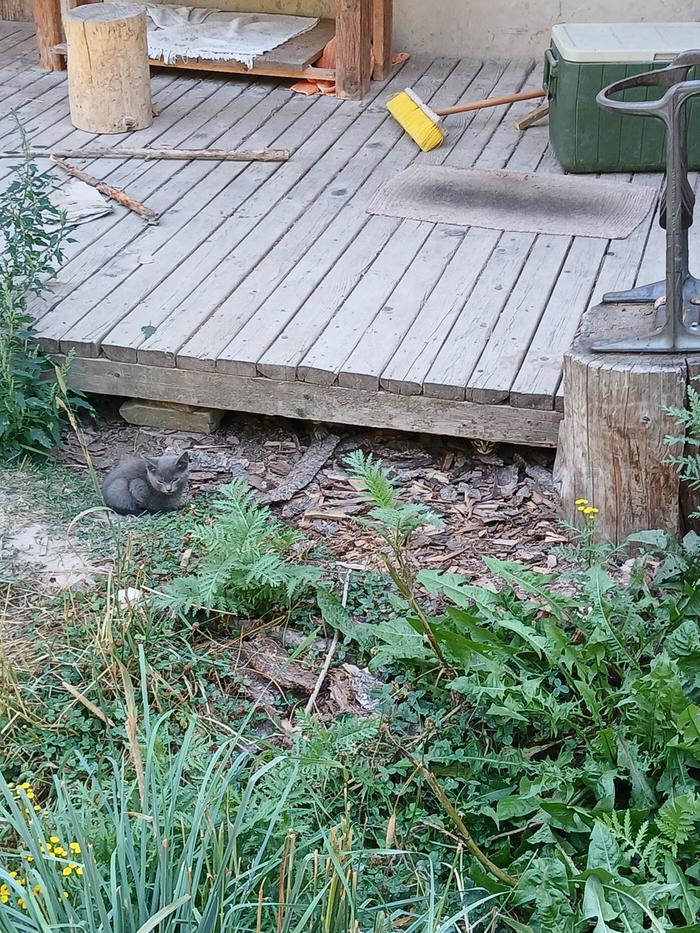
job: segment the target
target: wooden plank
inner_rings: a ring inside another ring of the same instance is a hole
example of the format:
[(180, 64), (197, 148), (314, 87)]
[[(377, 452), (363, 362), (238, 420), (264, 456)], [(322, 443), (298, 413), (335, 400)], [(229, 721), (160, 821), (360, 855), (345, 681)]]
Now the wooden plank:
[[(100, 137), (74, 129), (68, 112), (67, 95), (67, 85), (63, 83), (67, 96), (59, 100), (55, 105), (46, 107), (43, 114), (39, 113), (24, 121), (24, 126), (33, 143), (48, 147), (64, 142), (79, 147), (90, 143)], [(17, 130), (10, 116), (0, 121), (0, 145), (16, 145)], [(153, 82), (154, 98), (157, 108), (161, 107), (161, 90), (176, 82), (176, 78), (167, 76)], [(137, 138), (138, 133), (110, 136), (111, 141), (118, 142), (131, 138)], [(0, 167), (0, 180), (8, 175), (10, 166), (5, 161)], [(53, 171), (49, 162), (43, 167), (45, 174)], [(185, 84), (180, 84), (180, 95), (185, 89)]]
[[(411, 140), (403, 137), (391, 156), (384, 160), (332, 225), (351, 236), (351, 246), (344, 252), (340, 233), (333, 240), (340, 245), (335, 253), (325, 249), (325, 238), (314, 246), (300, 264), (259, 309), (246, 325), (246, 330), (257, 335), (257, 342), (251, 339), (245, 353), (236, 339), (223, 353), (226, 358), (232, 358), (233, 343), (237, 343), (235, 357), (254, 363), (257, 355), (259, 372), (274, 378), (295, 379), (297, 367), (304, 355), (331, 320), (379, 252), (386, 236), (395, 231), (402, 221), (392, 218), (368, 217), (363, 209), (372, 194), (416, 154)], [(481, 69), (473, 63), (460, 62), (441, 87), (433, 87), (431, 92), (444, 101), (459, 99), (475, 79), (485, 84), (487, 74), (491, 87), (502, 70), (499, 65)], [(423, 79), (416, 89), (427, 100), (431, 90)], [(459, 141), (459, 134), (452, 134), (446, 144), (446, 152)], [(364, 229), (372, 224), (372, 235), (364, 236)], [(329, 271), (329, 258), (333, 268)]]
[(571, 238), (560, 236), (546, 236), (540, 234), (535, 241), (525, 266), (491, 334), (488, 343), (467, 383), (466, 396), (468, 400), (495, 403), (506, 401), (512, 384), (525, 356), (571, 245)]
[(271, 64), (288, 65), (302, 70), (317, 61), (327, 44), (335, 36), (336, 28), (334, 19), (321, 19), (318, 25), (311, 30), (290, 40), (267, 53), (254, 61), (254, 67), (266, 67)]
[(393, 45), (393, 0), (372, 0), (372, 47), (374, 58), (374, 65), (372, 77), (376, 80), (385, 80), (392, 71)]
[(61, 15), (60, 0), (32, 0), (32, 8), (36, 31), (36, 41), (39, 63), (40, 67), (53, 71), (63, 70), (65, 66), (62, 57), (53, 52), (53, 46), (62, 41)]
[[(381, 386), (389, 390), (409, 394), (418, 394), (425, 389), (426, 393), (441, 397), (463, 399), (466, 378), (488, 340), (490, 331), (507, 298), (510, 277), (518, 275), (531, 247), (532, 235), (507, 234), (503, 240), (498, 232), (469, 230), (467, 243), (474, 236), (480, 247), (473, 260), (460, 248), (431, 296), (413, 319), (393, 351), (381, 375)], [(448, 164), (469, 167), (473, 165), (500, 168), (511, 162), (523, 141), (522, 135), (515, 132), (506, 109), (501, 108), (500, 117), (495, 124), (493, 111), (479, 111), (480, 119), (488, 121), (481, 132), (482, 149), (474, 153), (471, 131), (466, 141), (468, 145), (458, 147), (447, 159)], [(521, 66), (521, 72), (507, 70), (494, 95), (537, 82), (537, 74)], [(536, 167), (547, 141), (541, 141), (539, 148), (528, 148), (526, 166), (531, 170)], [(479, 262), (475, 271), (469, 268), (472, 262)], [(483, 252), (489, 246), (493, 255)]]
[(361, 100), (369, 89), (371, 64), (371, 0), (336, 0), (336, 93), (339, 98), (347, 100)]
[[(227, 90), (224, 80), (206, 81), (195, 81), (187, 77), (179, 77), (166, 83), (166, 88), (155, 95), (160, 115), (150, 128), (122, 137), (141, 144), (157, 141), (164, 144), (177, 145), (190, 127), (206, 119), (218, 128), (218, 121), (227, 115), (219, 109), (222, 99), (237, 100), (236, 115), (241, 116), (244, 110), (237, 96), (251, 86), (245, 81)], [(78, 234), (65, 250), (66, 260), (56, 280), (52, 293), (33, 304), (32, 310), (37, 318), (46, 313), (66, 294), (87, 278), (96, 274), (107, 260), (118, 254), (121, 247), (142, 232), (143, 224), (134, 217), (127, 218), (126, 212), (118, 211), (79, 228)], [(142, 201), (179, 171), (176, 165), (167, 168), (162, 164), (133, 163), (128, 160), (103, 160), (94, 170), (117, 187), (132, 190), (138, 181), (138, 193)], [(211, 99), (220, 93), (224, 95), (212, 107)], [(193, 108), (197, 117), (189, 115)], [(119, 239), (126, 230), (126, 239)], [(102, 287), (110, 281), (108, 276)]]
[(0, 0), (0, 20), (26, 22), (32, 19), (32, 9), (31, 0)]
[(335, 381), (338, 370), (352, 348), (357, 344), (360, 338), (394, 290), (397, 280), (401, 277), (425, 242), (433, 228), (432, 224), (413, 221), (401, 225), (401, 236), (394, 235), (380, 251), (371, 267), (358, 283), (342, 307), (342, 313), (336, 316), (307, 353), (297, 371), (297, 377), (303, 381), (323, 385), (332, 385)]
[(291, 414), (299, 418), (342, 424), (353, 424), (459, 437), (476, 437), (492, 441), (546, 447), (555, 447), (561, 417), (559, 413), (466, 403), (447, 403), (422, 397), (403, 397), (383, 392), (366, 392), (336, 387), (332, 389), (295, 382), (279, 382), (258, 377), (252, 378), (116, 362), (105, 359), (78, 359), (73, 360), (69, 378), (71, 384), (85, 391), (113, 395), (122, 395), (208, 407), (287, 417)]
[[(341, 294), (347, 296), (361, 276), (364, 277), (370, 264), (376, 260), (386, 265), (382, 250), (388, 236), (398, 228), (400, 221), (388, 218), (369, 217), (363, 209), (372, 193), (412, 157), (413, 149), (409, 141), (400, 136), (398, 143), (369, 175), (347, 204), (310, 248), (301, 254), (298, 261), (261, 305), (256, 286), (250, 299), (243, 296), (245, 305), (254, 298), (259, 308), (218, 354), (216, 365), (220, 371), (255, 375), (257, 362), (283, 328), (293, 328), (293, 339), (302, 339), (308, 347), (332, 315)], [(362, 309), (362, 314), (378, 306), (376, 294)], [(422, 87), (436, 76), (432, 70), (417, 86)], [(310, 300), (314, 303), (314, 310), (303, 307), (303, 321), (300, 309)], [(339, 276), (343, 284), (339, 290), (332, 284)], [(276, 262), (279, 258), (277, 247), (269, 260)], [(407, 258), (410, 258), (410, 243), (407, 243)], [(364, 236), (371, 224), (373, 233)], [(396, 270), (392, 272), (389, 263), (389, 274), (395, 278)], [(475, 70), (472, 65), (469, 73), (472, 78)], [(345, 186), (344, 177), (336, 179)], [(329, 303), (328, 295), (333, 295), (334, 301)], [(285, 346), (286, 336), (279, 341)], [(293, 234), (299, 233), (295, 226)]]
[[(449, 226), (437, 225), (391, 294), (381, 307), (378, 313), (357, 342), (354, 349), (340, 365), (338, 375), (338, 384), (350, 388), (379, 389), (379, 378), (395, 347), (399, 345), (405, 331), (407, 314), (417, 315), (425, 304), (436, 285), (443, 271), (450, 262), (463, 238), (464, 232)], [(342, 310), (347, 314), (347, 306)]]
[[(401, 373), (405, 370), (407, 377), (416, 371), (422, 345), (434, 347), (439, 338), (440, 344), (432, 357), (426, 350), (425, 376), (422, 380), (416, 375), (411, 375), (409, 383), (412, 391), (419, 392), (422, 387), (425, 394), (436, 398), (464, 400), (467, 378), (475, 366), (483, 349), (488, 343), (491, 333), (528, 258), (533, 242), (532, 234), (514, 233), (499, 234), (491, 231), (495, 246), (479, 276), (474, 288), (463, 295), (462, 306), (450, 310), (447, 321), (452, 323), (447, 339), (446, 328), (436, 316), (437, 328), (430, 330), (430, 315), (436, 315), (441, 301), (443, 305), (455, 277), (461, 275), (459, 268), (448, 267), (446, 283), (440, 282), (438, 296), (431, 302), (435, 306), (424, 309), (417, 321), (420, 325), (384, 371), (382, 384), (397, 391), (394, 385), (401, 382)], [(438, 336), (434, 343), (429, 343), (434, 331)]]
[[(266, 187), (244, 219), (227, 231), (226, 252), (215, 251), (213, 270), (169, 317), (168, 324), (139, 350), (140, 360), (173, 365), (176, 351), (182, 365), (213, 369), (218, 354), (255, 310), (257, 304), (235, 299), (232, 305), (229, 300), (250, 275), (261, 301), (284, 275), (280, 262), (287, 272), (350, 198), (352, 192), (382, 159), (397, 136), (379, 130), (388, 121), (385, 108), (369, 108), (362, 120), (354, 120), (358, 113), (327, 97), (325, 106), (333, 108), (333, 114), (308, 141), (308, 158), (290, 161), (276, 177), (282, 182), (289, 177), (303, 186), (287, 195), (284, 212), (271, 213), (271, 204), (277, 197), (275, 185)], [(408, 74), (421, 72), (428, 64), (417, 59), (412, 64)], [(211, 261), (203, 256), (203, 264)], [(374, 129), (376, 140), (370, 137)], [(293, 233), (287, 236), (293, 223)], [(250, 297), (252, 287), (245, 292)]]
[[(346, 137), (349, 115), (338, 111), (338, 101), (326, 98), (315, 100), (313, 111), (293, 128), (288, 143), (297, 148), (294, 158), (251, 199), (244, 212), (234, 213), (228, 208), (226, 220), (212, 235), (205, 237), (200, 248), (192, 255), (189, 266), (177, 269), (142, 301), (134, 304), (133, 310), (105, 341), (104, 352), (135, 360), (138, 346), (143, 345), (143, 351), (153, 363), (160, 357), (165, 365), (172, 365), (175, 352), (195, 330), (199, 322), (204, 322), (234, 287), (233, 270), (225, 257), (233, 251), (234, 261), (241, 260), (239, 244), (255, 231), (248, 241), (248, 247), (258, 251), (264, 239), (257, 226), (262, 221), (272, 237), (279, 237), (279, 219), (271, 214), (273, 206), (292, 191), (297, 192), (300, 202), (299, 209), (303, 211), (303, 201), (295, 186), (301, 183), (307, 191), (306, 198), (318, 193), (314, 183), (307, 178), (310, 167), (319, 163), (332, 174), (336, 157), (328, 155), (335, 142)], [(145, 339), (142, 330), (143, 318), (159, 329), (149, 341)], [(245, 177), (264, 178), (257, 167), (251, 167)], [(240, 262), (239, 275), (244, 275), (254, 263)], [(339, 154), (344, 162), (351, 155), (345, 148)], [(186, 333), (182, 333), (182, 324), (186, 325)]]
[[(345, 369), (344, 362), (350, 352), (356, 352), (356, 367), (361, 368), (363, 348), (367, 348), (368, 354), (375, 355), (368, 345), (370, 340), (365, 332), (371, 332), (370, 326), (375, 318), (388, 324), (388, 330), (377, 335), (373, 343), (382, 349), (383, 363), (387, 363), (392, 354), (403, 341), (403, 334), (396, 328), (398, 314), (386, 319), (383, 313), (378, 314), (376, 305), (368, 302), (361, 314), (347, 314), (345, 308), (341, 308), (329, 329), (336, 337), (333, 350), (324, 345), (326, 333), (319, 340), (320, 347), (312, 347), (298, 370), (304, 373), (303, 378), (315, 381), (319, 378), (326, 381), (332, 373), (333, 378)], [(472, 134), (465, 136), (466, 120), (456, 142), (450, 147), (441, 146), (434, 157), (442, 161), (461, 161), (465, 159), (473, 160)], [(406, 330), (420, 311), (420, 306), (415, 306), (421, 291), (417, 291), (413, 299), (403, 303), (403, 313)], [(503, 127), (502, 121), (489, 142), (483, 135), (473, 134), (486, 144), (486, 152)], [(382, 369), (366, 374), (378, 381)], [(399, 227), (395, 237), (401, 239), (406, 222)], [(464, 235), (464, 229), (457, 228), (452, 231), (453, 235)], [(441, 236), (434, 224), (430, 237)], [(510, 81), (513, 76), (507, 72), (508, 77), (501, 76), (501, 81)], [(513, 136), (509, 146), (515, 145), (520, 137)], [(323, 367), (318, 366), (323, 356), (325, 360)], [(369, 232), (373, 218), (364, 233)], [(454, 137), (454, 130), (447, 139)], [(522, 80), (522, 68), (518, 76)]]
[[(174, 238), (174, 250), (184, 250), (185, 257), (197, 244), (175, 234), (187, 224), (204, 225), (209, 234), (215, 226), (211, 215), (202, 214), (216, 196), (224, 192), (233, 179), (253, 167), (240, 163), (191, 163), (178, 170), (177, 163), (155, 163), (139, 180), (156, 186), (149, 204), (158, 211), (183, 203), (191, 196), (196, 207), (191, 214), (184, 210), (164, 219), (159, 227), (145, 230), (136, 217), (124, 217), (116, 234), (123, 246), (138, 237), (138, 251), (115, 250), (115, 232), (104, 238), (103, 266), (98, 277), (90, 278), (89, 263), (96, 258), (94, 246), (82, 256), (68, 273), (80, 276), (82, 283), (40, 322), (38, 329), (44, 345), (54, 348), (62, 338), (74, 348), (84, 346), (87, 353), (97, 353), (97, 335), (103, 335), (127, 313), (132, 304), (125, 303), (121, 284), (134, 272), (138, 272), (137, 289), (145, 276), (147, 290), (153, 289), (169, 269), (162, 270), (154, 260), (143, 266), (139, 256), (153, 257), (159, 248)], [(247, 114), (239, 119), (223, 137), (226, 143), (238, 144), (272, 114), (277, 113), (282, 98), (291, 106), (292, 121), (309, 107), (279, 90), (278, 94), (264, 96), (251, 95)], [(255, 163), (255, 178), (265, 178), (278, 167), (272, 163)], [(243, 113), (239, 96), (230, 102), (232, 112)], [(220, 129), (217, 116), (210, 135), (219, 137)], [(134, 195), (140, 195), (140, 185), (134, 187)], [(282, 117), (280, 127), (286, 126)]]
[(510, 390), (509, 404), (520, 407), (553, 409), (555, 395), (561, 379), (563, 356), (570, 347), (578, 329), (581, 316), (589, 306), (591, 293), (608, 244), (607, 240), (579, 237), (575, 238), (528, 351)]
[[(196, 187), (182, 192), (184, 198), (193, 197), (192, 212), (182, 211), (160, 237), (153, 231), (144, 231), (139, 240), (153, 262), (143, 266), (132, 264), (126, 275), (119, 274), (116, 286), (104, 300), (62, 337), (61, 345), (67, 345), (67, 341), (88, 342), (114, 358), (136, 360), (136, 346), (146, 340), (149, 333), (161, 333), (159, 326), (185, 296), (198, 263), (198, 257), (226, 237), (223, 228), (231, 229), (237, 219), (241, 230), (249, 228), (236, 213), (262, 189), (269, 185), (278, 167), (272, 163), (260, 163), (247, 167), (233, 163), (222, 163), (214, 168)], [(303, 141), (304, 118), (311, 119), (314, 105), (287, 98), (287, 108), (275, 114), (274, 131), (282, 134), (281, 141), (293, 146)], [(269, 134), (271, 129), (265, 123), (255, 131), (261, 140)], [(186, 236), (174, 235), (186, 228)], [(231, 183), (235, 177), (239, 180), (232, 190)], [(245, 126), (240, 122), (234, 129), (239, 130)], [(173, 179), (177, 183), (182, 173)], [(257, 117), (265, 116), (258, 110)], [(226, 245), (230, 249), (230, 236)]]
[[(295, 378), (297, 368), (316, 340), (338, 313), (349, 322), (341, 307), (351, 292), (359, 276), (364, 274), (365, 266), (379, 251), (373, 241), (374, 231), (380, 238), (387, 218), (379, 225), (379, 217), (364, 218), (364, 207), (371, 195), (388, 177), (383, 163), (383, 176), (372, 176), (350, 207), (355, 207), (355, 223), (358, 242), (348, 254), (339, 258), (334, 269), (314, 291), (296, 313), (290, 314), (279, 337), (265, 349), (264, 343), (260, 348), (259, 371), (281, 378)], [(477, 72), (473, 63), (462, 61), (454, 70), (442, 87), (434, 90), (436, 100), (450, 103), (463, 97), (468, 87), (471, 94), (487, 94), (502, 75), (503, 67), (491, 62)], [(460, 129), (452, 131), (440, 151), (440, 158), (444, 159), (458, 147), (470, 121), (464, 121)], [(394, 162), (389, 166), (392, 175), (416, 156), (416, 150), (411, 140), (405, 137), (401, 142), (403, 156), (400, 164)], [(352, 346), (342, 342), (346, 355), (352, 352)], [(263, 308), (260, 313), (274, 313), (274, 308)], [(369, 310), (379, 311), (377, 304), (371, 304)], [(401, 221), (392, 220), (400, 232)], [(260, 330), (262, 340), (268, 334)], [(355, 202), (361, 207), (359, 212)]]

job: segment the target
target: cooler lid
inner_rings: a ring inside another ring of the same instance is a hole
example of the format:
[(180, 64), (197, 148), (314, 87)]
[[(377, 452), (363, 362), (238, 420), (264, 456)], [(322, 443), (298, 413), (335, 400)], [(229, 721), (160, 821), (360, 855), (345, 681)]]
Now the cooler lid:
[(626, 63), (670, 60), (682, 51), (700, 48), (700, 22), (668, 22), (664, 23), (591, 23), (559, 24), (552, 26), (552, 39), (563, 59), (574, 62), (615, 62)]

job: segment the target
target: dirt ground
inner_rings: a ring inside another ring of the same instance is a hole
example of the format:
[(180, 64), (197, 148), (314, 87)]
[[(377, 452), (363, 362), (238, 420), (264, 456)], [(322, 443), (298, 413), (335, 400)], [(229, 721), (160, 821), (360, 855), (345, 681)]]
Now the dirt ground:
[[(343, 428), (232, 413), (212, 436), (129, 426), (120, 419), (116, 402), (102, 406), (98, 425), (84, 430), (89, 452), (97, 472), (103, 475), (123, 458), (139, 452), (158, 453), (170, 448), (190, 451), (190, 496), (206, 496), (235, 477), (245, 477), (282, 519), (299, 527), (309, 542), (320, 542), (335, 560), (358, 569), (371, 567), (376, 548), (371, 532), (348, 519), (367, 510), (343, 467), (343, 458), (357, 447), (376, 455), (390, 468), (408, 500), (427, 503), (445, 518), (445, 531), (427, 530), (417, 536), (415, 556), (421, 566), (468, 574), (478, 580), (485, 574), (481, 558), (485, 555), (521, 562), (541, 570), (553, 565), (552, 547), (566, 540), (557, 518), (551, 472), (552, 452), (501, 445), (491, 448), (467, 441), (384, 431)], [(69, 433), (59, 459), (72, 470), (86, 471), (85, 459), (76, 437)]]

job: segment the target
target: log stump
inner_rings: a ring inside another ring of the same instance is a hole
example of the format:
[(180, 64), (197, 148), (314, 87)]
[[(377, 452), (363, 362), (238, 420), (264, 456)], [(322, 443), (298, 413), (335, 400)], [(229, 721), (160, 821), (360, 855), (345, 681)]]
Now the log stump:
[(700, 354), (645, 354), (592, 352), (591, 345), (598, 340), (652, 331), (656, 315), (652, 305), (622, 306), (613, 304), (596, 306), (585, 313), (578, 336), (564, 359), (564, 419), (561, 426), (555, 468), (555, 482), (559, 491), (563, 516), (573, 524), (582, 524), (574, 500), (584, 498), (600, 510), (596, 518), (596, 536), (620, 545), (631, 533), (658, 528), (677, 536), (689, 527), (688, 515), (698, 507), (697, 496), (691, 496), (680, 481), (675, 467), (667, 462), (670, 455), (682, 453), (681, 445), (671, 447), (664, 441), (667, 436), (682, 436), (683, 430), (666, 411), (667, 406), (685, 408), (688, 381), (700, 372)]
[(147, 41), (146, 13), (141, 6), (122, 3), (100, 3), (76, 7), (66, 13), (63, 20), (67, 46), (69, 96), (71, 121), (77, 128), (92, 133), (122, 133), (148, 127), (153, 121)]

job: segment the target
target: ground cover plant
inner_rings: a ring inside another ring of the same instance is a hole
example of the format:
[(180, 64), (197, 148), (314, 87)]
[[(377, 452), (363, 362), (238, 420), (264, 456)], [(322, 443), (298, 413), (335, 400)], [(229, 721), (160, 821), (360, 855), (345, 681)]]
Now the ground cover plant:
[[(564, 569), (541, 574), (504, 561), (487, 561), (495, 587), (415, 565), (413, 537), (441, 520), (421, 503), (409, 502), (382, 464), (358, 452), (346, 461), (348, 480), (368, 502), (360, 521), (376, 535), (376, 572), (341, 572), (312, 553), (238, 482), (177, 514), (114, 524), (114, 574), (92, 592), (59, 596), (37, 622), (52, 648), (35, 666), (9, 659), (2, 673), (0, 781), (0, 930), (176, 930), (442, 931), (482, 929), (564, 933), (697, 929), (700, 906), (700, 722), (699, 539), (691, 533), (679, 545), (656, 532), (638, 536), (639, 560), (621, 566), (593, 542), (594, 505), (581, 501), (581, 526)], [(373, 712), (323, 716), (289, 699), (279, 670), (276, 707), (245, 693), (234, 657), (256, 634), (280, 629), (297, 635), (290, 663), (354, 665), (373, 674)], [(136, 602), (119, 602), (116, 591), (130, 585), (143, 595)]]

